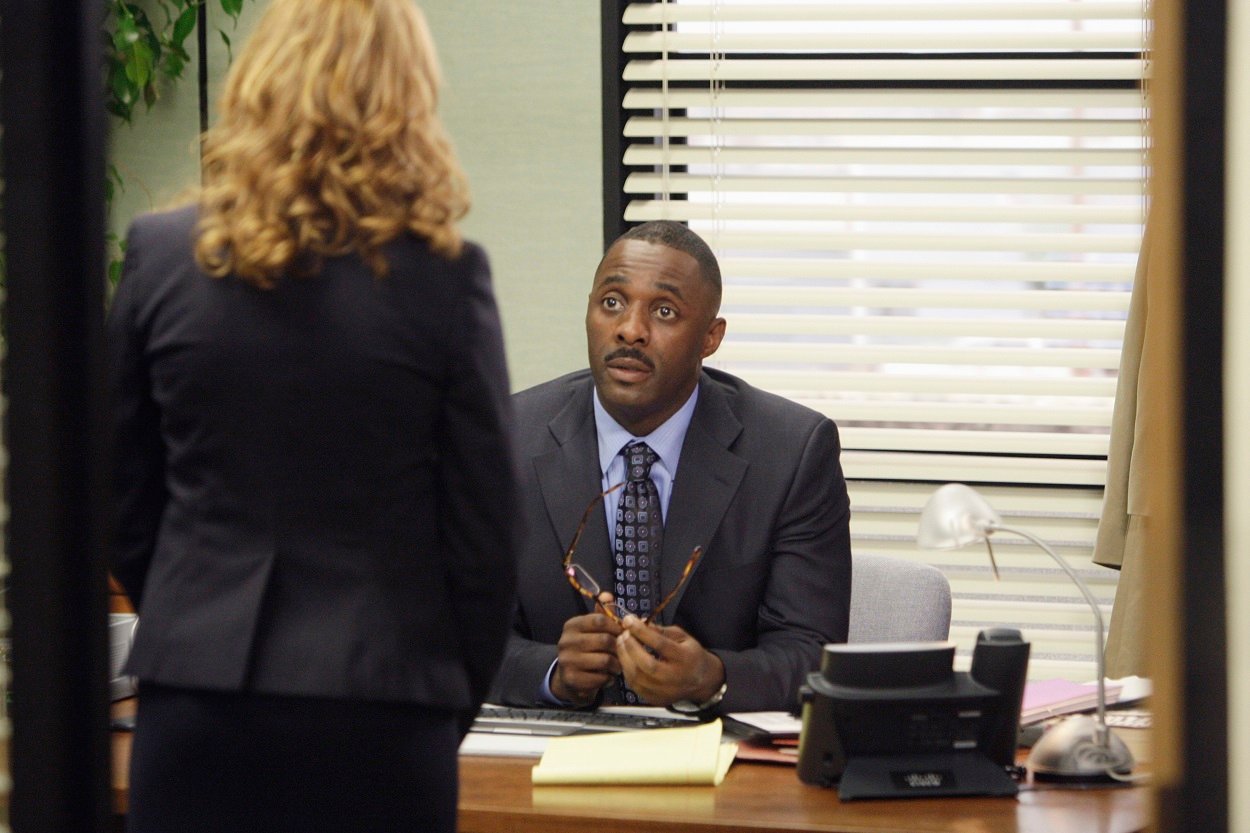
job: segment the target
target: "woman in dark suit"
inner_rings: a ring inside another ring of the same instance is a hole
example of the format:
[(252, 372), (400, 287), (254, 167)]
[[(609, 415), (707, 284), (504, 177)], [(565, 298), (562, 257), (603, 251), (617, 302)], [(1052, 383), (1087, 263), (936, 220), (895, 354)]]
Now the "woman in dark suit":
[(458, 743), (487, 691), (504, 649), (515, 583), (515, 468), (501, 333), (485, 254), (456, 231), (468, 204), (464, 180), (435, 112), (439, 72), (424, 20), (411, 0), (273, 0), (226, 79), (217, 122), (204, 141), (204, 185), (195, 206), (139, 218), (130, 229), (124, 273), (109, 313), (119, 519), (112, 568), (139, 610), (140, 621), (128, 668), (141, 682), (130, 778), (131, 831), (453, 831), (455, 824)]

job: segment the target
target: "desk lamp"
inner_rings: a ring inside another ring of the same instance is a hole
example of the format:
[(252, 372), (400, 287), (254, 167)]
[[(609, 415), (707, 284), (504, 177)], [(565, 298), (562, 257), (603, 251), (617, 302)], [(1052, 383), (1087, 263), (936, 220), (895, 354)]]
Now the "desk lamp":
[(1130, 773), (1133, 766), (1133, 757), (1124, 742), (1113, 734), (1106, 723), (1105, 673), (1103, 652), (1104, 626), (1101, 611), (1089, 588), (1073, 569), (1043, 541), (1028, 532), (1002, 524), (1000, 516), (975, 490), (963, 484), (951, 483), (941, 487), (929, 498), (922, 511), (917, 540), (920, 547), (928, 549), (953, 549), (979, 541), (985, 541), (996, 579), (998, 574), (990, 539), (995, 532), (1011, 533), (1034, 543), (1056, 561), (1078, 587), (1094, 614), (1096, 626), (1095, 651), (1098, 696), (1096, 717), (1074, 715), (1053, 726), (1042, 735), (1032, 749), (1026, 767), (1039, 778), (1063, 781), (1097, 781), (1111, 779)]

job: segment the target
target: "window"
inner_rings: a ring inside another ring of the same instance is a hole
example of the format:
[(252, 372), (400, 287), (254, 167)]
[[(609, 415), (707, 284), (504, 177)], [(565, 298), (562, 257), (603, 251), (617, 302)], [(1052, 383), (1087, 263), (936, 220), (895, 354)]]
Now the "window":
[(913, 543), (920, 507), (939, 483), (958, 480), (976, 486), (1007, 520), (1044, 538), (1083, 575), (1109, 613), (1117, 575), (1089, 561), (1098, 522), (1120, 348), (1144, 213), (1144, 9), (1140, 0), (1034, 0), (787, 3), (661, 0), (605, 4), (607, 65), (621, 68), (604, 146), (620, 156), (607, 161), (608, 229), (662, 217), (687, 222), (716, 249), (724, 270), (727, 340), (709, 363), (821, 411), (840, 424), (852, 501), (854, 550), (934, 562), (950, 576), (955, 600), (951, 635), (966, 656), (981, 627), (1015, 624), (1033, 644), (1033, 677), (1093, 678), (1092, 616), (1077, 590), (1043, 551), (1007, 536), (995, 540), (1003, 580), (995, 583), (983, 549), (922, 553)]

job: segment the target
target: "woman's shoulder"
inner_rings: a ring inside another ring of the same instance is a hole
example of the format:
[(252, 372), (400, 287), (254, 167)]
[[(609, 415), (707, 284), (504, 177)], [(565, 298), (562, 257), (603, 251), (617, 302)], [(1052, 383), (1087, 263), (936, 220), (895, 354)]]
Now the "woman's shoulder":
[(147, 232), (165, 232), (181, 229), (193, 229), (198, 220), (198, 206), (192, 202), (166, 209), (143, 213), (136, 216), (131, 222), (132, 230)]
[(401, 235), (383, 247), (389, 256), (411, 257), (441, 261), (451, 268), (475, 267), (486, 263), (488, 259), (485, 249), (480, 243), (467, 239), (462, 239), (457, 253), (448, 255), (434, 250), (428, 239), (409, 232)]
[(445, 285), (448, 290), (455, 292), (465, 291), (480, 284), (490, 285), (490, 268), (488, 256), (484, 248), (473, 241), (463, 240), (458, 253), (451, 256), (434, 251), (426, 240), (410, 234), (393, 241), (384, 250), (392, 275), (403, 281), (405, 275), (422, 285), (432, 280)]
[(168, 248), (179, 251), (184, 251), (194, 244), (199, 209), (193, 203), (169, 209), (140, 214), (131, 221), (127, 235), (127, 251), (134, 249), (146, 250), (153, 247)]
[(189, 254), (194, 243), (198, 218), (198, 208), (193, 204), (170, 209), (139, 214), (130, 221), (126, 237), (126, 250), (127, 260), (134, 260), (136, 254), (152, 255), (159, 253)]

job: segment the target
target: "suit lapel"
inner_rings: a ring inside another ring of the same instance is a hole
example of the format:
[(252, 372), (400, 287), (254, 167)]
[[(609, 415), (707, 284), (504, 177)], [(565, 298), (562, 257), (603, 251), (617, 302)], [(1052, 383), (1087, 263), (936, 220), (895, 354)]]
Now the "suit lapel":
[[(683, 444), (680, 460), (666, 519), (661, 558), (661, 594), (675, 586), (694, 547), (701, 546), (705, 549), (701, 564), (718, 557), (708, 547), (744, 477), (749, 463), (728, 449), (742, 431), (742, 425), (730, 407), (728, 394), (706, 376), (702, 377), (698, 403)], [(682, 588), (660, 617), (665, 624), (671, 623), (686, 588)]]
[[(591, 383), (588, 379), (586, 384), (547, 425), (558, 447), (534, 459), (536, 475), (551, 528), (558, 544), (551, 553), (551, 569), (558, 572), (565, 549), (571, 541), (586, 506), (600, 490), (601, 476), (598, 463), (598, 443), (590, 397)], [(589, 518), (574, 557), (606, 589), (611, 590), (612, 565), (603, 502), (599, 501)]]

